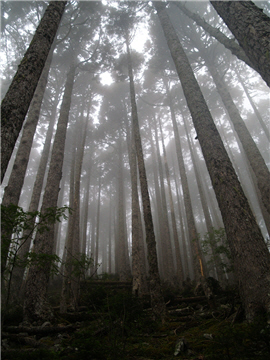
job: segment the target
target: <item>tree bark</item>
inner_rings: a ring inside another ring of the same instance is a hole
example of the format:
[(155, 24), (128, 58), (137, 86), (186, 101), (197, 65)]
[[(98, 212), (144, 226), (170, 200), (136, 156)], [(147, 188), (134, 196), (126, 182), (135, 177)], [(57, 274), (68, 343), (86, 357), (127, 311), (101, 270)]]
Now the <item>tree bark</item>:
[(251, 67), (256, 71), (258, 71), (254, 67), (252, 63), (247, 56), (243, 49), (239, 46), (235, 40), (236, 39), (231, 39), (222, 33), (219, 29), (214, 27), (209, 24), (197, 14), (191, 12), (182, 2), (176, 1), (171, 2), (178, 7), (181, 11), (191, 19), (195, 21), (197, 25), (201, 26), (208, 34), (212, 36), (222, 44), (229, 50), (230, 50), (233, 55), (237, 56), (240, 60), (244, 61), (247, 65)]
[(270, 85), (270, 63), (269, 59), (270, 47), (270, 19), (266, 14), (251, 1), (210, 1), (212, 5), (231, 31), (241, 46), (252, 63), (253, 66), (266, 82), (269, 87)]
[(270, 288), (270, 255), (258, 225), (250, 208), (218, 132), (190, 65), (162, 2), (153, 2), (156, 9), (175, 65), (194, 124), (219, 205), (222, 215), (232, 255), (236, 277), (238, 282), (240, 295), (246, 314), (247, 319), (251, 320), (261, 311), (270, 312), (270, 300), (269, 296)]
[(141, 227), (142, 225), (140, 219), (141, 215), (140, 210), (138, 190), (138, 180), (137, 182), (138, 174), (136, 152), (133, 133), (130, 134), (129, 125), (128, 127), (127, 118), (126, 120), (127, 142), (129, 158), (130, 170), (131, 185), (132, 203), (132, 293), (136, 296), (141, 297), (148, 293), (146, 275), (145, 259), (144, 246)]
[(165, 320), (166, 309), (164, 300), (162, 295), (158, 268), (156, 248), (156, 243), (153, 224), (149, 194), (142, 147), (140, 132), (137, 109), (133, 76), (131, 57), (129, 46), (128, 36), (126, 33), (126, 43), (128, 62), (128, 68), (130, 88), (130, 94), (132, 114), (132, 118), (136, 152), (138, 162), (139, 174), (142, 198), (144, 219), (146, 235), (146, 239), (148, 254), (150, 289), (151, 303), (154, 317), (163, 321)]
[(252, 98), (250, 94), (249, 93), (248, 89), (243, 80), (238, 70), (237, 71), (237, 67), (235, 67), (234, 70), (237, 75), (238, 80), (243, 88), (246, 95), (252, 108), (253, 108), (255, 114), (269, 142), (270, 142), (270, 138), (269, 127), (268, 129), (265, 123)]
[(184, 281), (182, 264), (180, 252), (180, 248), (178, 236), (174, 206), (172, 194), (170, 175), (169, 166), (168, 166), (166, 150), (165, 146), (164, 139), (162, 132), (161, 122), (159, 118), (159, 125), (160, 129), (164, 161), (164, 165), (168, 188), (169, 200), (171, 215), (172, 226), (175, 251), (176, 267), (176, 275), (178, 287), (182, 287), (183, 279)]
[[(47, 294), (47, 288), (50, 276), (51, 264), (49, 257), (52, 253), (54, 242), (54, 226), (51, 224), (49, 231), (37, 234), (34, 243), (34, 252), (37, 254), (43, 254), (48, 255), (48, 259), (43, 267), (38, 264), (32, 265), (29, 270), (26, 285), (24, 308), (24, 316), (25, 320), (30, 321), (42, 320), (50, 318), (52, 312), (48, 309), (46, 296)], [(53, 146), (49, 171), (42, 205), (41, 212), (45, 212), (47, 208), (56, 207), (57, 203), (60, 182), (62, 175), (62, 167), (64, 155), (65, 140), (71, 102), (72, 91), (74, 82), (75, 72), (75, 67), (72, 65), (68, 73), (65, 88), (57, 129)]]
[(181, 180), (183, 192), (184, 200), (185, 212), (186, 210), (187, 224), (189, 237), (189, 241), (192, 251), (195, 280), (198, 284), (200, 282), (201, 276), (204, 276), (203, 264), (202, 260), (201, 253), (198, 241), (198, 236), (196, 228), (193, 210), (192, 206), (191, 199), (185, 167), (180, 139), (178, 128), (176, 120), (175, 113), (172, 102), (171, 96), (168, 85), (164, 77), (163, 80), (166, 90), (169, 104), (175, 139), (177, 157)]
[(270, 215), (270, 175), (269, 171), (261, 154), (258, 149), (256, 144), (252, 138), (228, 90), (226, 85), (219, 74), (213, 63), (205, 53), (205, 52), (200, 49), (209, 71), (216, 85), (219, 94), (230, 118), (236, 132), (240, 140), (249, 162), (256, 176), (258, 187), (260, 191), (262, 202)]
[[(5, 188), (4, 194), (1, 205), (8, 206), (9, 204), (18, 205), (23, 185), (26, 172), (35, 132), (39, 117), (42, 102), (47, 82), (51, 62), (52, 60), (53, 50), (52, 48), (46, 63), (41, 77), (35, 92), (24, 127), (20, 143), (17, 152), (13, 167), (9, 179), (8, 184)], [(2, 274), (5, 270), (6, 263), (10, 244), (12, 235), (12, 233), (7, 234), (5, 231), (5, 245), (1, 239), (1, 268)], [(4, 231), (2, 228), (2, 235)]]
[(21, 129), (41, 74), (43, 69), (52, 44), (59, 26), (61, 18), (65, 9), (66, 1), (51, 1), (43, 16), (32, 40), (21, 62), (10, 86), (2, 102), (1, 109), (1, 120), (2, 124), (1, 131), (1, 137), (2, 141), (1, 150), (1, 181), (3, 180), (12, 152)]

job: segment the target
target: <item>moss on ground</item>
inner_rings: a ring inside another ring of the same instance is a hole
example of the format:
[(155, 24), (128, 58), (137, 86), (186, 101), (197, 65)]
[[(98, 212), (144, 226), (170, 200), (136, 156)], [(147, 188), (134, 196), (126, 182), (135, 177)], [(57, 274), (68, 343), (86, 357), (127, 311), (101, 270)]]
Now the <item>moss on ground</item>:
[[(59, 338), (57, 334), (46, 335), (45, 339), (36, 338), (44, 348), (30, 349), (28, 345), (16, 344), (16, 352), (4, 351), (3, 360), (41, 359), (60, 360), (126, 360), (176, 359), (195, 360), (240, 360), (244, 359), (265, 360), (270, 358), (270, 327), (266, 318), (260, 317), (250, 324), (243, 321), (235, 321), (224, 311), (222, 307), (213, 313), (204, 304), (203, 311), (198, 310), (198, 304), (190, 305), (192, 311), (189, 316), (184, 317), (169, 314), (166, 324), (154, 322), (151, 318), (151, 313), (144, 302), (132, 296), (130, 290), (109, 288), (98, 286), (84, 293), (82, 297), (83, 301), (82, 305), (87, 308), (86, 312), (89, 316), (90, 320), (86, 316), (84, 321), (80, 321), (79, 328), (56, 342)], [(186, 346), (185, 351), (181, 352), (175, 357), (174, 353), (176, 344), (179, 339), (185, 339)], [(58, 323), (70, 323), (70, 318), (66, 319), (62, 314), (56, 317)], [(14, 318), (11, 314), (9, 319), (11, 323), (5, 325), (14, 325)], [(77, 321), (74, 313), (73, 320)]]

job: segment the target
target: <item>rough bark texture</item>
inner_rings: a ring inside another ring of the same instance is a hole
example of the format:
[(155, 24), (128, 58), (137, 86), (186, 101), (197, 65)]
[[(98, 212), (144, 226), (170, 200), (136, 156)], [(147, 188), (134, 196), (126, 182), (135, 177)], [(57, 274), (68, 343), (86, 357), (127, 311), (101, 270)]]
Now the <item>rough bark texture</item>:
[(269, 59), (270, 49), (270, 19), (266, 14), (251, 1), (210, 1), (215, 9), (222, 18), (241, 46), (252, 63), (254, 70), (255, 68), (269, 86), (270, 86), (270, 63)]
[(147, 178), (145, 168), (139, 125), (136, 101), (131, 58), (129, 46), (128, 36), (126, 39), (126, 43), (128, 59), (128, 68), (130, 87), (130, 94), (132, 113), (132, 119), (136, 152), (138, 162), (139, 174), (142, 198), (144, 219), (146, 236), (146, 240), (148, 253), (149, 275), (149, 282), (151, 301), (154, 317), (163, 321), (165, 319), (166, 309), (165, 303), (162, 295), (158, 267), (156, 248), (156, 244), (153, 223), (150, 200), (148, 189)]
[(222, 215), (229, 244), (231, 249), (235, 272), (239, 287), (241, 299), (248, 319), (252, 319), (259, 311), (270, 311), (270, 300), (269, 296), (270, 288), (270, 256), (259, 227), (250, 208), (218, 132), (190, 65), (173, 27), (164, 8), (164, 4), (160, 2), (154, 2), (171, 54), (175, 64), (176, 68), (193, 121), (215, 192)]
[[(43, 70), (43, 72), (35, 92), (29, 111), (27, 119), (24, 126), (22, 135), (12, 170), (9, 179), (8, 184), (5, 188), (4, 194), (1, 205), (8, 206), (9, 204), (18, 205), (28, 163), (34, 136), (39, 117), (42, 102), (47, 82), (48, 75), (52, 58), (53, 50), (52, 48), (50, 55)], [(1, 240), (1, 270), (4, 271), (8, 253), (10, 242), (6, 241), (4, 245)], [(6, 234), (5, 233), (5, 238), (11, 240), (12, 233)]]
[[(190, 138), (188, 134), (189, 134), (187, 127), (187, 125), (184, 119), (183, 112), (182, 115), (188, 143), (190, 150), (191, 157), (195, 175), (198, 188), (202, 206), (207, 232), (210, 233), (213, 231), (213, 226), (208, 206), (207, 201), (207, 197), (204, 190), (203, 185), (203, 179), (202, 175), (199, 171), (197, 164), (196, 157), (196, 153), (193, 148), (191, 142)], [(221, 259), (220, 258), (220, 256), (216, 255), (214, 259), (214, 264), (217, 274), (219, 282), (220, 280), (221, 285), (225, 285), (224, 278), (224, 273), (221, 268), (220, 263)], [(215, 252), (217, 244), (214, 243), (213, 246), (211, 243), (210, 245), (212, 253)], [(218, 258), (220, 261), (217, 261)]]
[(185, 5), (184, 6), (182, 2), (176, 1), (171, 2), (178, 7), (183, 13), (193, 20), (207, 32), (222, 44), (236, 56), (241, 60), (245, 62), (248, 65), (253, 68), (257, 71), (253, 66), (252, 62), (249, 59), (243, 49), (239, 46), (235, 40), (236, 39), (231, 39), (224, 35), (219, 29), (214, 27), (209, 24), (197, 14), (194, 13), (187, 9)]
[(133, 294), (140, 297), (148, 293), (146, 275), (145, 259), (144, 246), (141, 228), (141, 223), (140, 219), (141, 215), (140, 210), (138, 190), (138, 180), (137, 182), (138, 173), (136, 153), (133, 133), (129, 134), (129, 130), (128, 125), (126, 120), (127, 140), (128, 152), (129, 156), (130, 172), (131, 181), (132, 203), (132, 290)]
[[(71, 98), (75, 73), (75, 67), (72, 66), (67, 76), (67, 79), (56, 133), (52, 151), (52, 155), (50, 165), (41, 211), (42, 213), (48, 208), (57, 206), (59, 187), (62, 175), (62, 170), (66, 133), (71, 103)], [(24, 316), (25, 320), (31, 321), (48, 319), (50, 316), (50, 312), (47, 307), (46, 299), (47, 291), (47, 287), (50, 275), (51, 261), (48, 260), (44, 266), (34, 265), (29, 269), (26, 285), (24, 308)], [(34, 244), (34, 249), (35, 253), (40, 254), (52, 255), (52, 253), (54, 242), (54, 226), (52, 225), (49, 231), (37, 235)]]
[(2, 124), (1, 131), (1, 137), (2, 141), (1, 148), (1, 182), (5, 174), (12, 152), (21, 129), (26, 115), (48, 55), (55, 36), (67, 1), (52, 1), (47, 8), (31, 42), (21, 62), (10, 86), (2, 102), (1, 109), (1, 120)]
[[(47, 133), (45, 142), (40, 161), (35, 181), (33, 188), (31, 199), (28, 211), (30, 212), (34, 212), (38, 210), (39, 202), (44, 180), (44, 178), (48, 161), (51, 145), (52, 136), (54, 127), (57, 108), (58, 103), (59, 99), (59, 95), (60, 89), (57, 89), (56, 99), (53, 110), (52, 109), (51, 119)], [(23, 281), (23, 276), (25, 271), (25, 267), (17, 267), (15, 266), (13, 270), (13, 281), (14, 295), (16, 296), (17, 292), (21, 290), (21, 286)], [(25, 242), (18, 252), (18, 256), (20, 259), (24, 259), (29, 251), (32, 239), (32, 237), (28, 236)], [(34, 227), (35, 218), (30, 226), (30, 229)], [(24, 232), (23, 237), (27, 236), (27, 232)]]
[(41, 107), (49, 73), (53, 52), (52, 48), (47, 60), (31, 103), (26, 121), (23, 128), (21, 140), (18, 149), (11, 174), (9, 180), (8, 184), (5, 188), (5, 192), (3, 197), (2, 204), (5, 205), (11, 204), (18, 205), (19, 200), (22, 188), (32, 146), (34, 136), (36, 128), (39, 118)]

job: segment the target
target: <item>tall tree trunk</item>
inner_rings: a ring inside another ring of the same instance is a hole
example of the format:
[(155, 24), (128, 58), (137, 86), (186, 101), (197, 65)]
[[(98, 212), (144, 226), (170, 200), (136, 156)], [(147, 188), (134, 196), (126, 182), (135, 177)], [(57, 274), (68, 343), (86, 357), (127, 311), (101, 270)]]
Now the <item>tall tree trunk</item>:
[[(7, 206), (11, 204), (18, 206), (21, 192), (23, 185), (26, 172), (35, 132), (39, 117), (40, 111), (49, 73), (53, 52), (52, 48), (46, 63), (41, 77), (32, 100), (29, 111), (23, 130), (21, 140), (19, 145), (14, 163), (9, 179), (8, 184), (5, 188), (4, 196), (2, 200), (2, 205)], [(8, 233), (2, 228), (2, 235), (5, 231), (5, 236), (1, 236), (1, 270), (3, 275), (6, 264), (12, 233)], [(6, 239), (4, 244), (3, 241), (4, 237)]]
[(130, 132), (126, 118), (127, 142), (129, 156), (130, 172), (131, 183), (132, 201), (132, 283), (132, 291), (135, 296), (141, 297), (147, 293), (147, 284), (146, 275), (145, 258), (143, 238), (141, 228), (141, 223), (140, 219), (141, 215), (140, 210), (138, 190), (138, 183), (137, 179), (138, 173), (137, 163), (136, 152), (133, 133), (130, 134)]
[(178, 286), (181, 287), (184, 279), (183, 274), (182, 264), (180, 252), (180, 248), (177, 229), (175, 212), (172, 194), (170, 175), (169, 166), (168, 166), (166, 150), (163, 137), (161, 123), (160, 118), (159, 120), (159, 124), (161, 136), (163, 150), (164, 164), (166, 176), (168, 187), (169, 200), (170, 206), (172, 225), (175, 251), (176, 265), (176, 274)]
[(52, 44), (59, 26), (61, 18), (65, 9), (66, 1), (51, 1), (43, 16), (32, 40), (21, 62), (10, 86), (2, 102), (1, 109), (1, 123), (2, 121), (1, 134), (2, 143), (1, 146), (1, 181), (3, 180), (11, 155), (22, 126), (44, 66)]
[[(183, 270), (184, 274), (184, 279), (188, 278), (187, 277), (191, 278), (190, 271), (189, 273), (188, 260), (189, 256), (186, 243), (186, 238), (184, 230), (184, 225), (183, 212), (181, 208), (181, 205), (179, 192), (178, 188), (179, 186), (177, 182), (175, 171), (174, 170), (174, 174), (173, 174), (175, 185), (177, 197), (177, 201), (179, 217), (180, 222), (181, 238), (183, 252), (182, 257)], [(173, 166), (173, 171), (175, 168), (175, 166)]]
[(251, 1), (210, 1), (217, 12), (222, 18), (241, 46), (252, 63), (254, 70), (255, 68), (269, 86), (270, 86), (270, 64), (269, 60), (270, 46), (270, 21), (267, 15)]
[(239, 46), (235, 40), (236, 39), (231, 39), (222, 33), (219, 29), (214, 27), (209, 24), (197, 14), (192, 12), (188, 9), (187, 8), (183, 2), (179, 1), (173, 1), (172, 3), (178, 7), (183, 13), (196, 22), (196, 24), (202, 27), (208, 34), (212, 36), (222, 44), (229, 50), (230, 50), (233, 55), (237, 56), (237, 57), (255, 70), (258, 71), (254, 67), (252, 63), (247, 56), (243, 49)]
[[(32, 193), (30, 204), (28, 210), (30, 212), (34, 212), (38, 210), (39, 206), (40, 198), (44, 181), (45, 174), (49, 156), (51, 146), (51, 142), (55, 121), (60, 92), (60, 88), (58, 88), (56, 93), (55, 100), (52, 111), (51, 116), (51, 120), (47, 131), (46, 138), (41, 157)], [(13, 270), (12, 281), (12, 287), (14, 296), (18, 296), (18, 293), (21, 292), (21, 288), (25, 271), (25, 266), (15, 266)], [(30, 249), (31, 243), (32, 242), (31, 229), (34, 228), (35, 222), (34, 218), (32, 222), (29, 226), (30, 230), (25, 230), (22, 237), (27, 239), (20, 248), (17, 255), (19, 259), (25, 259)]]
[[(186, 133), (186, 135), (189, 147), (193, 166), (197, 184), (201, 201), (207, 231), (209, 234), (210, 239), (214, 236), (212, 235), (213, 229), (213, 225), (210, 214), (209, 209), (207, 202), (207, 197), (204, 190), (202, 180), (203, 178), (198, 169), (196, 157), (196, 153), (193, 148), (189, 135), (186, 122), (185, 123), (183, 112), (182, 116)], [(214, 257), (214, 265), (217, 273), (218, 279), (221, 283), (221, 284), (225, 285), (224, 282), (224, 274), (220, 265), (221, 260), (219, 255), (217, 252), (217, 244), (211, 240), (210, 246), (212, 253), (217, 254)]]
[[(71, 164), (69, 178), (69, 207), (73, 210), (69, 217), (68, 222), (65, 244), (63, 258), (63, 273), (61, 294), (60, 305), (60, 313), (66, 313), (68, 305), (71, 295), (71, 287), (72, 265), (73, 255), (72, 251), (73, 239), (74, 228), (74, 224), (76, 213), (74, 215), (74, 190), (75, 168), (76, 152), (77, 134), (77, 127), (75, 123), (74, 135), (72, 144), (71, 155)], [(75, 118), (78, 118), (79, 113), (78, 111)]]
[(124, 187), (123, 170), (123, 159), (121, 139), (121, 135), (119, 130), (118, 151), (118, 243), (117, 250), (119, 258), (119, 277), (120, 281), (127, 281), (129, 273), (128, 268), (128, 261), (126, 253), (126, 241), (127, 243), (126, 235), (126, 231), (125, 227), (126, 219), (124, 199), (124, 195), (125, 191)]
[(228, 90), (225, 83), (222, 80), (218, 72), (213, 63), (209, 58), (205, 52), (200, 49), (209, 71), (212, 76), (217, 88), (217, 90), (228, 113), (235, 130), (240, 140), (249, 162), (256, 176), (257, 180), (258, 187), (260, 190), (262, 200), (268, 212), (270, 213), (270, 175), (269, 171), (261, 154), (258, 149), (256, 144), (252, 138)]
[(269, 296), (270, 288), (270, 255), (258, 225), (250, 208), (215, 125), (211, 115), (187, 58), (162, 2), (154, 2), (171, 54), (175, 64), (176, 68), (193, 121), (219, 205), (222, 215), (224, 224), (232, 255), (236, 277), (238, 282), (241, 299), (243, 303), (247, 319), (253, 319), (256, 314), (263, 310), (269, 313), (270, 307), (270, 300)]
[(192, 252), (195, 281), (199, 284), (201, 277), (204, 277), (204, 273), (203, 264), (198, 238), (192, 206), (191, 199), (185, 167), (180, 139), (177, 122), (176, 121), (175, 113), (172, 102), (171, 96), (167, 82), (165, 78), (162, 79), (166, 88), (167, 95), (169, 102), (170, 111), (175, 139), (177, 157), (179, 168), (182, 186), (184, 199), (184, 204), (186, 213), (189, 238), (189, 242), (191, 246)]
[(161, 216), (162, 216), (159, 220), (163, 229), (163, 236), (160, 238), (162, 251), (164, 251), (164, 256), (162, 257), (167, 259), (164, 265), (166, 269), (164, 272), (164, 280), (172, 286), (175, 286), (175, 275), (173, 255), (172, 248), (169, 221), (167, 203), (165, 191), (163, 170), (159, 145), (159, 142), (157, 128), (158, 127), (154, 126), (155, 138), (157, 155), (157, 160), (159, 172), (160, 185), (161, 203)]
[[(48, 309), (46, 295), (50, 275), (51, 265), (50, 255), (52, 255), (54, 240), (54, 226), (52, 225), (49, 230), (42, 233), (37, 234), (34, 243), (34, 251), (37, 255), (44, 254), (49, 257), (42, 268), (39, 264), (34, 264), (30, 267), (26, 283), (26, 287), (24, 307), (24, 318), (29, 321), (49, 319), (52, 314)], [(43, 213), (49, 208), (57, 206), (59, 187), (62, 175), (62, 167), (64, 155), (65, 140), (71, 102), (72, 92), (75, 74), (75, 67), (72, 65), (68, 73), (65, 88), (57, 129), (53, 146), (49, 171), (41, 211)]]
[(269, 130), (266, 125), (260, 113), (257, 108), (257, 107), (249, 93), (248, 89), (243, 80), (236, 66), (235, 65), (234, 71), (236, 72), (238, 80), (243, 88), (246, 95), (252, 108), (253, 108), (255, 114), (264, 132), (266, 137), (267, 137), (268, 141), (270, 141), (270, 137)]
[(98, 194), (97, 205), (96, 226), (95, 240), (94, 239), (91, 241), (95, 241), (95, 250), (94, 255), (93, 253), (94, 259), (94, 270), (96, 273), (97, 274), (99, 263), (98, 265), (99, 253), (99, 239), (100, 221), (100, 213), (101, 199), (100, 201), (101, 195), (101, 175), (100, 173), (99, 180)]
[(157, 260), (156, 245), (150, 201), (146, 174), (141, 139), (140, 132), (137, 109), (134, 83), (130, 50), (128, 36), (126, 33), (126, 44), (128, 60), (128, 68), (130, 88), (130, 94), (132, 114), (132, 118), (136, 152), (138, 163), (140, 182), (142, 198), (144, 219), (146, 235), (146, 240), (148, 252), (149, 273), (150, 283), (150, 291), (152, 308), (155, 318), (160, 319), (164, 322), (166, 310), (165, 303), (162, 295)]

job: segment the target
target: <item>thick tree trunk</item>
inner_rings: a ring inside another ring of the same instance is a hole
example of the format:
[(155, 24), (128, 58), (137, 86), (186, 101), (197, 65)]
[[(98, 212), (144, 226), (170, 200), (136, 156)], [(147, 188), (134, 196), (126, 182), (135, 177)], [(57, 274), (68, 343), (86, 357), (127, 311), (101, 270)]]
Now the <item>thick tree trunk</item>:
[(141, 228), (141, 223), (140, 219), (141, 215), (140, 210), (138, 190), (138, 180), (137, 182), (138, 174), (136, 152), (133, 133), (129, 133), (130, 131), (128, 126), (127, 119), (126, 120), (127, 142), (129, 158), (130, 170), (131, 183), (132, 201), (132, 291), (135, 296), (141, 297), (147, 293), (147, 285), (146, 274), (145, 259), (144, 246)]
[[(40, 111), (49, 73), (53, 52), (52, 48), (46, 63), (41, 77), (37, 87), (32, 101), (29, 110), (28, 116), (24, 126), (22, 135), (14, 163), (7, 186), (6, 185), (1, 205), (8, 206), (9, 204), (18, 205), (23, 185), (26, 172), (35, 132), (39, 117)], [(4, 237), (1, 238), (1, 270), (3, 275), (6, 264), (12, 233), (5, 233), (5, 245), (2, 241)], [(2, 228), (2, 235), (4, 231)]]
[(21, 129), (37, 85), (59, 25), (62, 16), (66, 5), (66, 1), (51, 1), (44, 14), (26, 53), (20, 64), (11, 84), (2, 102), (1, 109), (1, 120), (2, 124), (1, 131), (1, 182), (5, 174), (12, 152)]
[(266, 14), (251, 1), (210, 1), (217, 12), (222, 18), (241, 46), (252, 63), (254, 70), (255, 68), (269, 86), (270, 86), (270, 63), (269, 59), (270, 47), (270, 19)]
[(190, 65), (174, 29), (165, 10), (163, 2), (154, 2), (171, 54), (175, 64), (176, 68), (193, 121), (219, 205), (222, 215), (229, 244), (231, 249), (235, 272), (239, 287), (240, 294), (248, 319), (252, 319), (258, 312), (262, 311), (270, 312), (270, 300), (269, 296), (270, 288), (270, 256), (259, 227), (250, 208), (218, 132)]
[(150, 288), (151, 301), (153, 313), (155, 318), (163, 320), (164, 322), (166, 311), (165, 303), (162, 295), (158, 268), (156, 248), (156, 243), (154, 231), (148, 187), (143, 154), (140, 132), (137, 109), (133, 76), (131, 58), (129, 46), (128, 36), (126, 42), (128, 61), (128, 68), (130, 87), (130, 94), (132, 113), (132, 118), (136, 152), (138, 163), (143, 209), (148, 255)]
[[(34, 242), (34, 252), (39, 255), (44, 254), (49, 256), (43, 267), (39, 264), (35, 264), (30, 267), (26, 283), (26, 287), (24, 307), (24, 316), (25, 320), (31, 321), (48, 319), (51, 315), (50, 309), (48, 310), (46, 297), (47, 293), (47, 288), (50, 276), (51, 264), (49, 257), (52, 253), (54, 242), (54, 227), (52, 224), (49, 230), (38, 234), (37, 235)], [(50, 165), (41, 211), (42, 213), (46, 211), (46, 209), (57, 206), (59, 187), (62, 175), (62, 166), (63, 162), (66, 133), (71, 103), (71, 99), (75, 73), (75, 67), (72, 66), (67, 76), (67, 79), (56, 133), (52, 151), (52, 155)]]
[[(53, 108), (51, 116), (51, 120), (47, 131), (46, 138), (39, 165), (32, 193), (30, 204), (28, 210), (30, 212), (34, 212), (38, 210), (44, 179), (45, 174), (49, 156), (51, 145), (52, 136), (55, 123), (58, 101), (59, 103), (59, 98), (60, 88), (58, 88), (57, 93), (55, 97), (56, 99)], [(23, 276), (25, 271), (25, 267), (21, 266), (15, 266), (13, 270), (13, 281), (14, 295), (16, 296), (21, 291), (21, 287), (23, 280)], [(23, 233), (23, 237), (27, 237), (27, 240), (20, 249), (17, 256), (21, 259), (25, 259), (30, 249), (32, 238), (29, 232), (25, 232)], [(29, 224), (30, 229), (34, 227), (35, 221), (34, 218), (32, 224)]]

